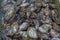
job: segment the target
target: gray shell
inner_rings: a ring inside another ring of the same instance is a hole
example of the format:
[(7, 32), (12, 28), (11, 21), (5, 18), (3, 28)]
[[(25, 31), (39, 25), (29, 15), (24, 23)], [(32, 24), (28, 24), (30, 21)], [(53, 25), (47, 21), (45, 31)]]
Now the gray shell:
[(26, 30), (28, 26), (28, 24), (29, 23), (25, 22), (21, 24), (19, 28), (19, 32), (21, 30)]
[(43, 25), (39, 27), (39, 31), (43, 33), (49, 32), (47, 31), (53, 27), (49, 24), (43, 24)]
[(29, 27), (27, 31), (28, 36), (31, 38), (37, 38), (38, 37), (37, 34), (36, 29), (33, 27)]

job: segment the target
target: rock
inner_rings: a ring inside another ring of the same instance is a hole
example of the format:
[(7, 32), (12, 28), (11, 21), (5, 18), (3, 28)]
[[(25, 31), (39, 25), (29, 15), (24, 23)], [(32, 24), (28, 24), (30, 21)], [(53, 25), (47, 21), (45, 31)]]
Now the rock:
[(29, 27), (27, 31), (28, 36), (31, 38), (38, 38), (36, 30), (34, 27)]

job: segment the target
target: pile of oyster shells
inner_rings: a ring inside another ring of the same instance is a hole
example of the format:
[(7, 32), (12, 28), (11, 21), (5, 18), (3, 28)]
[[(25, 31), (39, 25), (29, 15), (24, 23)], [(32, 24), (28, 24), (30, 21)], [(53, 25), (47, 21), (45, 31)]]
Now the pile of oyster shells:
[(2, 40), (60, 40), (60, 23), (58, 17), (57, 19), (58, 15), (54, 2), (52, 1), (54, 0), (14, 0), (16, 1), (12, 0), (3, 0), (2, 3), (2, 9), (4, 13), (4, 15), (2, 17), (3, 30), (2, 33)]

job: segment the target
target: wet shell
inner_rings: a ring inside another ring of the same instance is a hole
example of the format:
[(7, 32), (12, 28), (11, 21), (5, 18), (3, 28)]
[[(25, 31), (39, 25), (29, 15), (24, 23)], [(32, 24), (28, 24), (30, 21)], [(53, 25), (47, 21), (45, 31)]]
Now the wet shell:
[(21, 31), (19, 32), (21, 36), (27, 38), (28, 36), (26, 31)]
[(8, 4), (10, 3), (11, 4), (15, 4), (16, 2), (12, 0), (2, 0), (1, 6), (3, 7)]
[(39, 27), (39, 31), (43, 33), (46, 33), (47, 31), (41, 27)]
[(50, 40), (60, 40), (59, 38), (53, 38)]
[(57, 31), (58, 32), (60, 32), (60, 26), (59, 26), (55, 23), (53, 23), (53, 29)]
[(39, 27), (39, 21), (37, 20), (33, 20), (35, 25), (35, 28), (38, 29)]
[(43, 5), (40, 3), (34, 3), (37, 4), (35, 5), (39, 7)]
[(19, 6), (24, 7), (25, 7), (29, 5), (29, 3), (24, 3)]
[(33, 12), (32, 12), (31, 16), (29, 17), (33, 19), (37, 18), (37, 14)]
[(39, 31), (43, 33), (49, 32), (47, 31), (53, 27), (49, 24), (43, 24), (43, 25), (39, 27)]
[(13, 14), (14, 10), (14, 5), (10, 4), (9, 4), (4, 7), (4, 11), (6, 11), (5, 16), (6, 21), (7, 20), (11, 18)]
[[(49, 18), (49, 16), (47, 16), (47, 17), (45, 16), (43, 17), (43, 19), (41, 19), (41, 21), (43, 23), (51, 24), (52, 23), (52, 20)], [(46, 18), (45, 17), (46, 17)]]
[(44, 39), (49, 39), (49, 35), (45, 34), (41, 34), (41, 38)]
[(60, 2), (60, 0), (59, 0), (59, 4)]
[(21, 30), (26, 30), (28, 26), (28, 24), (29, 23), (25, 22), (21, 24), (19, 28), (19, 32)]
[(38, 37), (37, 34), (36, 29), (33, 27), (29, 27), (27, 31), (28, 36), (31, 38), (37, 38)]
[(44, 0), (44, 2), (50, 2), (50, 0)]
[(18, 27), (19, 27), (17, 22), (15, 22), (11, 25), (11, 29), (13, 33), (16, 33), (18, 31)]
[(52, 37), (58, 37), (59, 35), (55, 30), (51, 29), (50, 33)]

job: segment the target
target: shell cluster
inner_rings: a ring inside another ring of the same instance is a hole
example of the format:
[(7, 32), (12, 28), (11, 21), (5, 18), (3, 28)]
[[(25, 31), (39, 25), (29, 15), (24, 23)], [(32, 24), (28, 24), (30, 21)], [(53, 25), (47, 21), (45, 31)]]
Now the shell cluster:
[(2, 1), (3, 5), (2, 3), (2, 9), (4, 13), (3, 17), (2, 18), (3, 31), (2, 32), (2, 40), (60, 40), (60, 23), (58, 17), (57, 19), (58, 15), (57, 10), (56, 11), (55, 5), (53, 1), (54, 0), (6, 0)]

